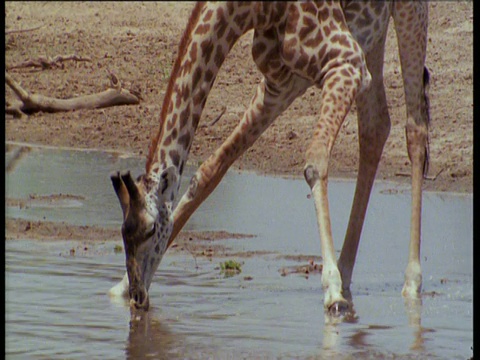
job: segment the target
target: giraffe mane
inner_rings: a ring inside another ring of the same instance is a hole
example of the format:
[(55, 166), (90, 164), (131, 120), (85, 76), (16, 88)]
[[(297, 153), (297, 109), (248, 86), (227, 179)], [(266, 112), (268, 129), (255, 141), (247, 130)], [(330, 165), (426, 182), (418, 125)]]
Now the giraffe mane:
[(197, 24), (199, 20), (201, 12), (206, 2), (197, 2), (188, 21), (187, 26), (182, 36), (179, 46), (178, 54), (174, 64), (163, 101), (160, 117), (160, 125), (156, 136), (151, 141), (146, 163), (146, 173), (148, 174), (154, 161), (157, 151), (159, 141), (163, 134), (164, 126), (168, 110), (169, 103), (172, 96), (175, 81), (177, 79), (181, 64), (187, 52), (187, 46), (191, 40), (192, 36), (191, 35), (193, 29)]

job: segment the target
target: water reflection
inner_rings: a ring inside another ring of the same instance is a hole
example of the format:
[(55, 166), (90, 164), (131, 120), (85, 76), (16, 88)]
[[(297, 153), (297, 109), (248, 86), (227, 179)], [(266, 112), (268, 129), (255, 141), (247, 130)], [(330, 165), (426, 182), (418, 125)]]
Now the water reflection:
[(131, 319), (129, 325), (129, 329), (128, 338), (125, 351), (126, 359), (130, 359), (134, 360), (147, 358), (160, 359), (171, 359), (174, 354), (181, 346), (182, 341), (180, 334), (172, 334), (169, 326), (159, 319), (154, 308), (147, 312), (131, 309)]
[(408, 323), (410, 327), (413, 331), (413, 339), (412, 344), (410, 348), (412, 351), (422, 353), (426, 351), (425, 343), (426, 339), (425, 334), (432, 332), (431, 329), (424, 328), (421, 323), (422, 305), (422, 298), (404, 298), (405, 309), (407, 314), (408, 319)]
[(335, 358), (342, 353), (340, 348), (339, 348), (341, 340), (340, 330), (341, 331), (339, 324), (336, 322), (329, 322), (331, 316), (325, 316), (325, 322), (323, 330), (323, 336), (322, 349), (321, 354), (328, 358)]
[[(352, 307), (351, 311), (341, 316), (336, 316), (326, 311), (324, 321), (322, 348), (321, 355), (327, 358), (342, 358), (345, 356), (343, 346), (347, 343), (351, 349), (356, 349), (356, 355), (361, 358), (365, 357), (370, 358), (375, 354), (380, 357), (381, 354), (369, 340), (369, 337), (375, 336), (376, 332), (395, 329), (391, 326), (369, 324), (366, 328), (362, 323)], [(410, 348), (413, 356), (427, 356), (427, 350), (425, 344), (427, 340), (427, 335), (435, 330), (423, 327), (421, 323), (422, 307), (422, 298), (404, 298), (404, 303), (406, 315), (412, 338)], [(353, 304), (351, 294), (348, 300)], [(353, 327), (349, 324), (355, 325)]]

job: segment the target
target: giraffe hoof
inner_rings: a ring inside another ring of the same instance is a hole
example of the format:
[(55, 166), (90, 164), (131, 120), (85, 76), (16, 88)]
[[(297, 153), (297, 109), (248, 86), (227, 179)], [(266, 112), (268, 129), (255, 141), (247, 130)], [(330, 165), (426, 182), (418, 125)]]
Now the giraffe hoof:
[(328, 308), (328, 313), (332, 316), (338, 317), (347, 315), (347, 314), (351, 313), (352, 309), (350, 304), (346, 301), (345, 300), (335, 301), (332, 305), (331, 304)]

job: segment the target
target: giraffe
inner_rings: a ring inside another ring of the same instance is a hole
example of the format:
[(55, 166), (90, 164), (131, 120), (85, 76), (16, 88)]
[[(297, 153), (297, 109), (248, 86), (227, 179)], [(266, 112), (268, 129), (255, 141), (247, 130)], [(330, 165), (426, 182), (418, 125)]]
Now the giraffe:
[[(408, 155), (411, 161), (412, 181), (412, 199), (410, 245), (402, 295), (409, 298), (418, 297), (421, 289), (420, 240), (422, 185), (428, 162), (428, 71), (425, 65), (428, 13), (427, 2), (325, 1), (300, 2), (236, 2), (196, 3), (182, 38), (163, 102), (158, 133), (153, 137), (146, 161), (146, 172), (134, 180), (129, 172), (111, 174), (111, 179), (123, 211), (122, 234), (125, 248), (127, 273), (119, 284), (110, 290), (112, 294), (128, 295), (133, 308), (149, 310), (148, 288), (166, 250), (192, 214), (217, 186), (229, 168), (291, 103), (311, 86), (321, 89), (320, 115), (305, 157), (304, 177), (311, 190), (317, 217), (323, 263), (322, 283), (325, 310), (336, 315), (351, 308), (350, 284), (361, 232), (370, 195), (381, 154), (390, 130), (390, 121), (383, 82), (383, 68), (385, 41), (390, 17), (394, 19), (404, 84), (407, 117), (405, 128)], [(253, 28), (252, 56), (263, 77), (242, 119), (224, 142), (196, 171), (187, 190), (175, 207), (180, 181), (202, 111), (221, 65), (238, 38)], [(354, 100), (357, 104), (359, 137), (359, 164), (356, 188), (342, 251), (337, 262), (333, 244), (327, 191), (329, 158), (338, 132)]]

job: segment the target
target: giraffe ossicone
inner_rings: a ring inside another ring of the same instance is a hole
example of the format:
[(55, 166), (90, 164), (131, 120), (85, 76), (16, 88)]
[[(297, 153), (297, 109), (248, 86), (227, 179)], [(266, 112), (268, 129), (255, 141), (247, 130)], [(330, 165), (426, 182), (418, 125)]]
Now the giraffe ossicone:
[[(386, 35), (390, 18), (394, 20), (403, 77), (407, 112), (406, 129), (407, 150), (412, 166), (412, 206), (409, 256), (402, 295), (417, 298), (421, 289), (420, 246), (422, 185), (428, 152), (428, 73), (425, 67), (428, 18), (427, 2), (329, 1), (308, 1), (303, 2), (224, 2), (196, 4), (182, 38), (163, 102), (158, 133), (153, 137), (147, 158), (145, 174), (134, 180), (129, 173), (112, 175), (111, 180), (122, 207), (124, 218), (122, 232), (125, 248), (127, 273), (120, 284), (111, 289), (111, 295), (127, 294), (133, 307), (147, 310), (149, 305), (148, 292), (153, 276), (166, 250), (192, 214), (216, 187), (235, 160), (248, 149), (279, 115), (312, 85), (321, 88), (320, 116), (306, 153), (304, 175), (311, 189), (315, 205), (323, 259), (322, 282), (325, 308), (334, 313), (351, 309), (350, 285), (361, 232), (370, 195), (381, 154), (390, 130), (390, 123), (383, 80), (383, 65)], [(189, 187), (173, 210), (182, 174), (202, 111), (221, 65), (238, 38), (251, 29), (254, 30), (252, 56), (263, 77), (242, 119), (222, 145), (201, 165), (192, 179)], [(357, 183), (345, 239), (338, 262), (333, 245), (328, 198), (328, 165), (332, 148), (339, 130), (354, 101), (357, 105), (360, 153)]]

